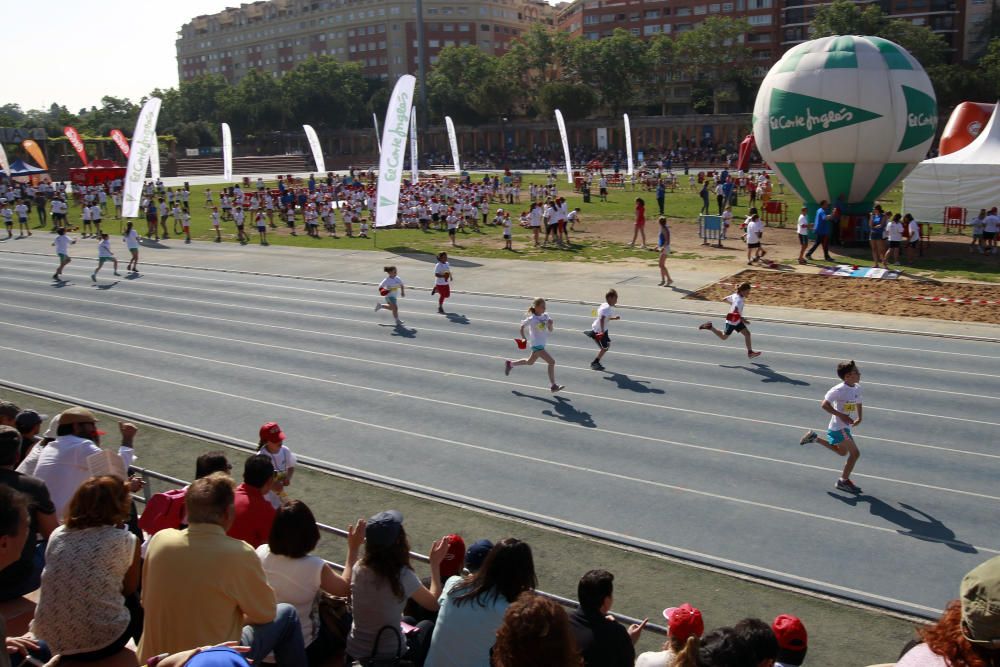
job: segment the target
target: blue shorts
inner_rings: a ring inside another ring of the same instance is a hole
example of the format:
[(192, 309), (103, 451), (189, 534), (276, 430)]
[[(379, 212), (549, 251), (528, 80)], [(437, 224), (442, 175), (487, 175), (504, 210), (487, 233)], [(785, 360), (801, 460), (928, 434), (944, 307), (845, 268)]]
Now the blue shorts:
[(535, 345), (531, 347), (532, 352), (539, 352), (544, 350), (546, 346), (542, 345)]
[(851, 438), (853, 440), (852, 434), (849, 428), (838, 430), (827, 429), (827, 439), (830, 445), (834, 446), (842, 442), (847, 438)]
[(385, 298), (388, 303), (394, 305), (396, 305), (397, 301), (397, 297), (393, 296), (386, 296)]

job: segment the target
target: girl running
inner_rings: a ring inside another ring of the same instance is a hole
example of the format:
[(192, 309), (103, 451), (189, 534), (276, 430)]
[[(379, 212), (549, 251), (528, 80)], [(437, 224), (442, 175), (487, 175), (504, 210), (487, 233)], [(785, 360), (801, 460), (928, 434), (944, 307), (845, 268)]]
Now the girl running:
[(737, 292), (724, 298), (724, 300), (731, 304), (731, 310), (726, 316), (726, 325), (724, 333), (714, 327), (710, 321), (698, 326), (702, 330), (709, 330), (722, 340), (727, 340), (733, 332), (739, 332), (744, 336), (748, 355), (751, 359), (758, 357), (762, 353), (753, 351), (751, 341), (751, 336), (749, 328), (749, 321), (743, 318), (742, 313), (746, 298), (751, 294), (751, 284), (746, 282), (739, 285)]
[(659, 266), (661, 277), (660, 286), (669, 286), (673, 283), (666, 265), (666, 260), (670, 253), (670, 244), (671, 236), (666, 217), (661, 215), (658, 220), (660, 229), (658, 239), (659, 261)]
[(133, 224), (130, 220), (126, 225), (123, 240), (130, 254), (130, 259), (127, 265), (126, 270), (133, 273), (138, 273), (137, 266), (139, 254), (139, 237), (138, 232), (133, 228)]
[(434, 268), (435, 281), (435, 285), (432, 291), (432, 295), (436, 293), (439, 299), (438, 314), (445, 314), (443, 307), (444, 301), (450, 297), (450, 287), (449, 283), (452, 278), (448, 257), (446, 252), (442, 252), (437, 255), (438, 261)]
[(553, 331), (554, 322), (546, 312), (546, 303), (544, 299), (539, 297), (534, 299), (527, 312), (526, 318), (520, 324), (520, 338), (529, 340), (531, 345), (531, 353), (529, 357), (517, 361), (505, 360), (505, 375), (509, 375), (513, 367), (524, 365), (532, 365), (540, 358), (546, 361), (551, 393), (555, 393), (565, 388), (564, 385), (557, 384), (555, 378), (555, 359), (545, 350), (548, 334)]
[(98, 245), (98, 265), (91, 277), (92, 282), (96, 282), (97, 278), (97, 274), (103, 266), (103, 264), (109, 261), (113, 262), (114, 275), (119, 277), (118, 268), (118, 262), (111, 250), (109, 235), (106, 233), (101, 233)]
[(397, 268), (394, 266), (385, 266), (384, 270), (388, 275), (378, 286), (379, 292), (385, 299), (386, 303), (376, 303), (375, 308), (376, 313), (385, 308), (390, 310), (398, 326), (404, 323), (399, 317), (397, 299), (405, 296), (405, 287), (403, 282), (397, 275)]

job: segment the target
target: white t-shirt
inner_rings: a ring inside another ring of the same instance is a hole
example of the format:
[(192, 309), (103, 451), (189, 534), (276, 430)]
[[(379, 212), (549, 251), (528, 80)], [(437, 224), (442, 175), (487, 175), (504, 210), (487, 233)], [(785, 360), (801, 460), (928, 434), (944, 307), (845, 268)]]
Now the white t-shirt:
[(976, 217), (971, 220), (970, 225), (974, 236), (981, 236), (985, 228), (985, 218)]
[(387, 277), (380, 282), (379, 287), (380, 290), (384, 289), (389, 291), (388, 297), (400, 297), (401, 293), (401, 289), (404, 285), (403, 281), (397, 276), (393, 277)]
[(124, 240), (128, 249), (139, 249), (139, 237), (138, 233), (135, 229), (131, 229), (128, 233), (124, 238)]
[(503, 233), (505, 237), (510, 237), (512, 229), (512, 222), (510, 216), (505, 216), (502, 222), (503, 228)]
[(908, 228), (910, 236), (910, 242), (915, 242), (920, 240), (920, 235), (919, 224), (916, 220), (911, 220), (908, 224)]
[(54, 243), (57, 253), (64, 255), (68, 254), (69, 248), (73, 241), (69, 236), (64, 234), (56, 236)]
[(988, 214), (984, 220), (984, 232), (997, 232), (1000, 228), (1000, 217), (994, 214)]
[(258, 454), (266, 455), (271, 459), (276, 472), (285, 472), (290, 468), (296, 467), (297, 460), (295, 456), (286, 445), (281, 445), (277, 452), (272, 452), (266, 447), (261, 448)]
[(671, 667), (675, 664), (676, 655), (670, 649), (662, 651), (654, 652), (644, 652), (638, 656), (635, 663), (635, 667)]
[(745, 303), (745, 299), (738, 293), (733, 293), (723, 299), (732, 305), (730, 313), (734, 313), (739, 317), (734, 321), (727, 316), (727, 322), (735, 325), (742, 321), (742, 313)]
[[(614, 308), (607, 303), (603, 303), (597, 310), (597, 316), (592, 325), (592, 330), (596, 333), (602, 333), (607, 331), (610, 322), (610, 318), (614, 316)], [(602, 317), (604, 320), (604, 325), (602, 329)]]
[(760, 243), (764, 227), (763, 223), (759, 220), (751, 220), (748, 224), (746, 229), (747, 237), (747, 243), (749, 244)]
[[(860, 384), (856, 384), (852, 387), (842, 382), (829, 390), (824, 397), (836, 410), (848, 414), (853, 419), (857, 417), (858, 405), (862, 404), (862, 396)], [(850, 424), (846, 423), (836, 415), (832, 415), (828, 426), (828, 430), (839, 430), (850, 428)]]
[(889, 242), (898, 242), (902, 240), (902, 223), (895, 221), (890, 221), (885, 226), (885, 234)]
[(529, 339), (533, 347), (541, 346), (543, 347), (547, 344), (548, 328), (548, 323), (552, 320), (546, 312), (540, 316), (536, 315), (531, 315), (522, 320), (521, 325), (527, 330)]
[(446, 272), (450, 272), (450, 265), (446, 262), (439, 262), (434, 266), (435, 280), (435, 285), (447, 285), (449, 280), (437, 274), (442, 274)]
[(267, 543), (257, 547), (256, 552), (260, 559), (268, 583), (275, 592), (276, 601), (293, 605), (298, 613), (305, 645), (309, 646), (317, 638), (319, 630), (318, 611), (314, 613), (313, 603), (321, 586), (322, 571), (325, 561), (321, 558), (314, 556), (305, 556), (301, 558), (292, 558), (271, 553)]
[(801, 214), (798, 219), (797, 224), (797, 233), (800, 235), (807, 235), (809, 230), (809, 222), (807, 217), (805, 214)]
[(110, 239), (102, 239), (98, 245), (98, 253), (99, 257), (114, 257), (111, 249)]

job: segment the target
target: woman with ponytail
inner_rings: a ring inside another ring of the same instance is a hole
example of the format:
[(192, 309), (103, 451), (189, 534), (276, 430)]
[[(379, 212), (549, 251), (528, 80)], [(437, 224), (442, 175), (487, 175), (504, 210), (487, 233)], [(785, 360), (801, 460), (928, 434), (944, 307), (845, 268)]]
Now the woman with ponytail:
[(705, 632), (701, 612), (687, 603), (676, 607), (665, 609), (662, 614), (668, 623), (668, 638), (659, 652), (646, 652), (639, 655), (634, 667), (696, 667), (701, 635)]

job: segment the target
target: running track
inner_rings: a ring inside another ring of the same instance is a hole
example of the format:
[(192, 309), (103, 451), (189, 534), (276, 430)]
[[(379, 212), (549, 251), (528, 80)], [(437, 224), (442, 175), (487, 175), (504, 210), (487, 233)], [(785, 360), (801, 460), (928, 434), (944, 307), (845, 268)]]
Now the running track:
[[(519, 368), (504, 378), (501, 357), (517, 354), (512, 341), (526, 303), (512, 299), (455, 295), (448, 303), (449, 316), (438, 315), (427, 289), (410, 289), (401, 304), (405, 328), (394, 328), (388, 313), (373, 314), (374, 287), (149, 266), (138, 279), (114, 279), (107, 269), (96, 287), (88, 279), (94, 263), (78, 258), (61, 286), (51, 282), (52, 258), (4, 253), (0, 271), (7, 304), (0, 342), (4, 360), (0, 379), (243, 441), (255, 441), (257, 425), (273, 418), (288, 432), (291, 449), (301, 456), (469, 503), (790, 584), (921, 615), (933, 615), (956, 594), (962, 574), (1000, 551), (1000, 455), (995, 446), (1000, 417), (1000, 360), (994, 343), (755, 322), (754, 345), (765, 354), (749, 363), (740, 339), (723, 343), (696, 328), (701, 320), (692, 316), (621, 309), (604, 373), (591, 371), (594, 344), (580, 334), (591, 322), (591, 306), (549, 304), (557, 328), (549, 342), (565, 392), (550, 395), (543, 365)], [(826, 429), (819, 401), (835, 380), (835, 363), (853, 357), (863, 371), (864, 424), (856, 431), (862, 454), (854, 479), (866, 492), (856, 498), (832, 489), (843, 460), (816, 445), (801, 448), (797, 441), (806, 428)]]

